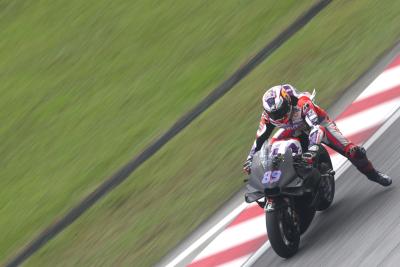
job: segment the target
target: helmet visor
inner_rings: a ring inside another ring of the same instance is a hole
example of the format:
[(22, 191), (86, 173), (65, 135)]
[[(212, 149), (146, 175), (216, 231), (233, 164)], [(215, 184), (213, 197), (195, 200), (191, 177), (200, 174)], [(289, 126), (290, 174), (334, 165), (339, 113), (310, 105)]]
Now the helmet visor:
[(281, 107), (279, 109), (271, 111), (272, 112), (267, 112), (267, 113), (272, 120), (280, 120), (284, 118), (290, 111), (290, 103), (289, 105), (288, 101), (284, 100)]

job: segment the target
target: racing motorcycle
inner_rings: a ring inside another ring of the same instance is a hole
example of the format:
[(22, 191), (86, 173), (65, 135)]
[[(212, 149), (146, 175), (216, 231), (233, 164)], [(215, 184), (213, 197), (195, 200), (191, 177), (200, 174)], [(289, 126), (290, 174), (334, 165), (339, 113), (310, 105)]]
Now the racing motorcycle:
[(330, 157), (326, 149), (321, 144), (319, 147), (317, 160), (312, 164), (306, 161), (301, 148), (300, 142), (296, 139), (290, 139), (273, 142), (272, 146), (266, 144), (254, 157), (250, 175), (246, 186), (245, 201), (249, 203), (256, 202), (265, 211), (266, 225), (269, 240), (272, 248), (281, 257), (288, 258), (294, 255), (298, 249), (301, 235), (305, 232), (311, 223), (317, 211), (325, 210), (330, 206), (334, 198), (335, 186), (334, 173)]

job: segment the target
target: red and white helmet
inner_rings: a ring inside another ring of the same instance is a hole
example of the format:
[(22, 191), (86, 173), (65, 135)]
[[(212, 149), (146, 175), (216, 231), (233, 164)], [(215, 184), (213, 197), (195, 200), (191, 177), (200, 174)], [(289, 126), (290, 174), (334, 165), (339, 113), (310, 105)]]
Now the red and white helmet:
[(279, 123), (286, 123), (289, 121), (292, 108), (291, 103), (291, 98), (282, 85), (278, 85), (271, 88), (267, 90), (262, 99), (263, 107), (265, 111), (268, 115), (271, 121)]

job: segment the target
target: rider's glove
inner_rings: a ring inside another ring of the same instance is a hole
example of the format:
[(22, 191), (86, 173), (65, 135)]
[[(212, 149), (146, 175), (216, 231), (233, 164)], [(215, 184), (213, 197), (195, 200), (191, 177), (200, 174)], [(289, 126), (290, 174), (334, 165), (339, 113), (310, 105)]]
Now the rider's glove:
[(248, 158), (243, 165), (243, 172), (244, 172), (249, 175), (251, 172), (252, 158)]
[(305, 163), (307, 167), (311, 168), (318, 160), (319, 148), (317, 145), (314, 145), (310, 147), (308, 151), (302, 154), (302, 159), (304, 163)]

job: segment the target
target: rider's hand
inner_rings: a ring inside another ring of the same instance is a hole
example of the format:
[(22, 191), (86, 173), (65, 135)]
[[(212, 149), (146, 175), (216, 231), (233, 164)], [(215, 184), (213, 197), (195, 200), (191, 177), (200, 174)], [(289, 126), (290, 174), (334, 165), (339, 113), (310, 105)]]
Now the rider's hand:
[(250, 158), (248, 158), (243, 165), (243, 172), (249, 175), (251, 172), (252, 159)]

